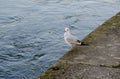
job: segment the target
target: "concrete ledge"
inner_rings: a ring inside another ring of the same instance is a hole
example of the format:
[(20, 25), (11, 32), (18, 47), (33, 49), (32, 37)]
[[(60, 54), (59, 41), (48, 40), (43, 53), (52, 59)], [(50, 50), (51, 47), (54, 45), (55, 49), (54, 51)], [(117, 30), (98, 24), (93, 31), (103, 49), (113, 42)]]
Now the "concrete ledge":
[(59, 60), (44, 73), (37, 79), (120, 79), (120, 43), (120, 13), (117, 14), (108, 20), (103, 24), (100, 26), (95, 30), (82, 40), (90, 45), (87, 46), (76, 46), (67, 53)]

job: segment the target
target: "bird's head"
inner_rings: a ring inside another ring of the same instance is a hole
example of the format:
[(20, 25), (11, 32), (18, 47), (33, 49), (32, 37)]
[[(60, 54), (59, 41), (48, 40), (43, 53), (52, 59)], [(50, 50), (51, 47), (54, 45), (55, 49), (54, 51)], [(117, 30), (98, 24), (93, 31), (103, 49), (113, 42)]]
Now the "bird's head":
[(70, 29), (66, 27), (65, 30), (65, 32), (70, 32)]

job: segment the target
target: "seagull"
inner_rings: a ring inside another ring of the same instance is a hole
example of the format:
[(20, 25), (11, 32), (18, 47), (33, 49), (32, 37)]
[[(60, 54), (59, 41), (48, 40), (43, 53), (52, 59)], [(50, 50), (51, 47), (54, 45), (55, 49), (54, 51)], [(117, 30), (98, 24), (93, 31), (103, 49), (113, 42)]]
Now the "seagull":
[(64, 39), (67, 44), (72, 47), (74, 47), (76, 45), (81, 45), (81, 41), (75, 36), (74, 36), (70, 33), (70, 29), (69, 28), (65, 28)]

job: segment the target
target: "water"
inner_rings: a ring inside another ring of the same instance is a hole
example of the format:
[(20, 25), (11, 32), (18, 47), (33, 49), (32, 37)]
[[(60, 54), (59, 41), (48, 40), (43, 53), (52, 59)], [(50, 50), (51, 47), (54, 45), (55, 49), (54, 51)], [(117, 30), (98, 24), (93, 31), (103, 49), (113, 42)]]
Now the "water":
[(101, 24), (115, 14), (120, 11), (120, 0), (0, 0), (0, 79), (34, 79), (47, 69), (49, 66), (55, 62), (62, 56), (70, 49), (68, 45), (64, 42), (63, 36), (64, 30), (65, 27), (69, 27), (72, 31), (72, 33), (82, 39), (89, 33), (92, 31)]

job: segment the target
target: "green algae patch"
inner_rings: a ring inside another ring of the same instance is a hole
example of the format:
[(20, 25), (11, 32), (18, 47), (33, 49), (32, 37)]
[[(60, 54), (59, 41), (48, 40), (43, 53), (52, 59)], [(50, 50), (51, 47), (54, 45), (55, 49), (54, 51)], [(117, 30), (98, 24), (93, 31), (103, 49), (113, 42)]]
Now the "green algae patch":
[(120, 64), (116, 65), (110, 65), (112, 66), (108, 65), (110, 66), (106, 65), (100, 65), (100, 67), (104, 67), (111, 68), (115, 68), (120, 69)]
[(59, 78), (62, 73), (63, 76), (65, 72), (72, 64), (66, 62), (62, 62), (60, 61), (58, 62), (51, 67), (37, 79), (55, 79)]
[(94, 44), (98, 42), (99, 41), (101, 41), (99, 39), (104, 35), (108, 35), (106, 34), (110, 33), (111, 30), (117, 27), (118, 28), (120, 28), (120, 11), (119, 13), (108, 20), (100, 26), (97, 28), (82, 40), (87, 43)]

